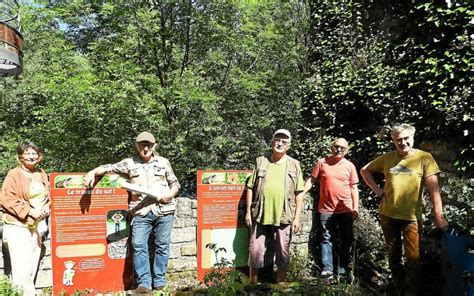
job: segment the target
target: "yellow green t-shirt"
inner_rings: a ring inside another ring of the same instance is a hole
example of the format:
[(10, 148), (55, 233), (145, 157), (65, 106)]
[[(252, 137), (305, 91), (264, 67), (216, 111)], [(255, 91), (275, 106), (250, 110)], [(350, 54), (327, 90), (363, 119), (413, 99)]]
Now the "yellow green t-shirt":
[(404, 159), (395, 151), (384, 154), (378, 157), (368, 165), (367, 169), (371, 172), (382, 172), (385, 177), (384, 194), (380, 206), (380, 213), (386, 216), (393, 218), (407, 220), (416, 220), (421, 218), (422, 208), (422, 194), (424, 178), (439, 173), (440, 169), (430, 153), (416, 149), (413, 154)]
[(285, 174), (286, 170), (287, 162), (281, 163), (283, 164), (269, 163), (269, 164), (266, 176), (266, 182), (263, 189), (264, 194), (263, 209), (263, 215), (261, 220), (261, 224), (266, 225), (280, 225), (280, 221), (283, 210), (284, 203), (285, 189)]

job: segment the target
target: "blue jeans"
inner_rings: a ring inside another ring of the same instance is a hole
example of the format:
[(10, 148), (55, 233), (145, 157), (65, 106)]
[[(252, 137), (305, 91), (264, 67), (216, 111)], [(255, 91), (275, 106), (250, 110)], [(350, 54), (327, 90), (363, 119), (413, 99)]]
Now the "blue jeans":
[(340, 247), (335, 248), (339, 257), (338, 273), (346, 273), (350, 259), (350, 249), (353, 238), (353, 232), (352, 225), (353, 227), (352, 213), (343, 213), (339, 214), (325, 213), (320, 213), (320, 221), (322, 232), (322, 242), (321, 247), (322, 255), (323, 271), (328, 271), (333, 272), (334, 267), (333, 260), (333, 245), (340, 237)]
[(155, 238), (154, 240), (155, 248), (153, 270), (153, 287), (166, 286), (166, 280), (165, 276), (169, 257), (170, 249), (171, 232), (173, 224), (173, 214), (162, 216), (156, 216), (150, 211), (146, 216), (136, 216), (133, 218), (132, 233), (132, 240), (134, 267), (137, 278), (137, 285), (151, 289), (152, 287), (152, 280), (150, 270), (150, 257), (148, 249), (148, 241), (153, 229)]

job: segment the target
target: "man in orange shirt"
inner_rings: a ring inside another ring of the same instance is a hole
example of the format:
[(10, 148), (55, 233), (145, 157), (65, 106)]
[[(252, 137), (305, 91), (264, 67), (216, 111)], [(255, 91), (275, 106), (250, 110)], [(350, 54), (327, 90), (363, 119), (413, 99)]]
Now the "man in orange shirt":
[[(314, 167), (311, 176), (306, 180), (304, 193), (308, 192), (318, 179), (320, 183), (320, 195), (318, 209), (323, 238), (321, 247), (323, 268), (322, 275), (326, 277), (331, 277), (336, 270), (339, 275), (346, 275), (350, 259), (350, 249), (353, 237), (353, 220), (358, 217), (359, 195), (357, 184), (358, 180), (357, 172), (353, 163), (344, 158), (348, 150), (348, 142), (343, 138), (339, 138), (333, 141), (331, 149), (332, 153), (331, 155), (318, 160)], [(339, 262), (333, 262), (333, 243), (339, 235), (341, 244), (338, 250)]]

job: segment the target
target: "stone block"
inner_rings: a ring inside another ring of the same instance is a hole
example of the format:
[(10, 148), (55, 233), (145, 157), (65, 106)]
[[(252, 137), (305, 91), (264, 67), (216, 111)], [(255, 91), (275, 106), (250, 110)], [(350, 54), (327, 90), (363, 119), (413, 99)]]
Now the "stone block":
[[(197, 279), (197, 270), (188, 271), (169, 273), (167, 275), (168, 283), (171, 289), (171, 291), (175, 291), (179, 290), (184, 291), (190, 290), (190, 291), (199, 285), (199, 281)], [(177, 295), (182, 293), (176, 293), (176, 294), (172, 292), (171, 295)], [(185, 292), (181, 294), (189, 293), (190, 292)], [(193, 296), (196, 293), (192, 293)]]
[(172, 273), (173, 272), (180, 272), (184, 271), (197, 270), (197, 258), (192, 256), (185, 256), (187, 257), (183, 257), (170, 260), (168, 266), (168, 271)]
[(303, 223), (301, 223), (301, 229), (302, 233), (309, 233), (311, 231), (312, 225), (311, 223), (307, 222)]
[(171, 244), (170, 247), (170, 253), (169, 258), (172, 259), (181, 257), (181, 244)]
[(173, 222), (173, 227), (176, 228), (192, 227), (197, 225), (197, 219), (189, 217), (175, 217), (174, 224)]
[(51, 256), (46, 256), (42, 258), (39, 265), (39, 270), (48, 269), (52, 269), (52, 260)]
[(51, 240), (49, 239), (47, 239), (43, 241), (44, 247), (45, 245), (46, 251), (45, 256), (51, 256)]
[(35, 286), (37, 287), (35, 288), (42, 288), (51, 287), (52, 285), (52, 271), (51, 269), (47, 270), (42, 270), (40, 269), (38, 273)]
[(196, 241), (196, 227), (187, 227), (183, 228), (179, 228), (173, 229), (171, 239), (171, 243), (189, 242)]
[(195, 242), (191, 242), (193, 243), (189, 243), (181, 245), (181, 255), (184, 256), (196, 256), (197, 254), (197, 247)]
[(307, 257), (308, 255), (308, 245), (306, 244), (292, 244), (291, 247), (292, 254), (298, 253), (297, 254), (300, 256)]
[(191, 199), (187, 198), (178, 198), (178, 201), (176, 211), (176, 216), (179, 217), (188, 217), (192, 216)]
[(312, 219), (312, 213), (310, 212), (306, 213), (303, 213), (301, 216), (300, 221), (303, 222), (310, 222)]
[(309, 234), (307, 233), (303, 234), (300, 234), (294, 235), (292, 239), (292, 243), (296, 244), (307, 243), (309, 240)]

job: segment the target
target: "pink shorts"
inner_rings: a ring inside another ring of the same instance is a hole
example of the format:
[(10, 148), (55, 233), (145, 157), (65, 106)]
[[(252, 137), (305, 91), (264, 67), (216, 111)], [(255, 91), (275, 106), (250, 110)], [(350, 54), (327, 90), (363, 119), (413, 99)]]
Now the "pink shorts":
[(291, 224), (283, 224), (279, 226), (269, 225), (263, 225), (257, 222), (252, 225), (252, 230), (249, 242), (249, 259), (248, 263), (250, 268), (262, 268), (265, 264), (265, 254), (268, 248), (275, 250), (276, 260), (275, 264), (279, 267), (286, 268), (288, 267), (290, 258), (289, 249), (291, 241)]

